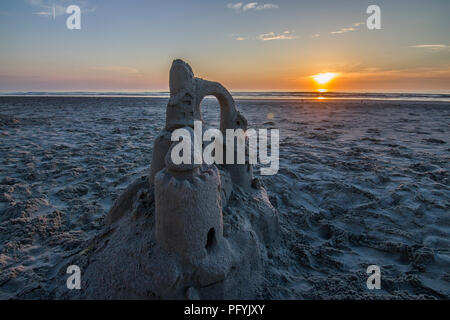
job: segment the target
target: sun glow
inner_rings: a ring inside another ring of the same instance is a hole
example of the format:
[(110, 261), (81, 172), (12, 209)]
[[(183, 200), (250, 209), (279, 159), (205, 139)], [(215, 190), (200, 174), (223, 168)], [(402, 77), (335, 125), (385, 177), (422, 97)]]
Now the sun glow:
[(328, 89), (322, 89), (324, 88), (320, 89), (317, 89), (317, 92), (321, 93), (325, 93), (329, 91)]
[(326, 73), (320, 73), (312, 76), (312, 77), (317, 83), (321, 85), (325, 84), (329, 82), (337, 76), (337, 74), (335, 73), (328, 72)]

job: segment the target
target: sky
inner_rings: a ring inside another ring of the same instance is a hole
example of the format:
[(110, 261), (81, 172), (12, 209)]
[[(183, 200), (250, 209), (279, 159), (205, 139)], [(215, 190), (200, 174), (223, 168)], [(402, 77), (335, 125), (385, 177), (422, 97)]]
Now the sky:
[[(220, 82), (232, 90), (276, 90), (307, 91), (319, 88), (311, 76), (321, 73), (333, 73), (337, 76), (325, 86), (330, 90), (419, 91), (437, 90), (450, 91), (450, 0), (319, 0), (313, 1), (291, 0), (269, 0), (260, 2), (239, 0), (165, 0), (161, 1), (127, 0), (1, 0), (0, 5), (0, 91), (14, 90), (77, 91), (113, 90), (118, 91), (167, 90), (169, 69), (173, 59), (180, 58), (191, 64), (196, 76)], [(381, 10), (381, 30), (369, 30), (366, 25), (368, 5), (377, 4)], [(68, 30), (66, 8), (73, 4), (81, 7), (81, 30)]]

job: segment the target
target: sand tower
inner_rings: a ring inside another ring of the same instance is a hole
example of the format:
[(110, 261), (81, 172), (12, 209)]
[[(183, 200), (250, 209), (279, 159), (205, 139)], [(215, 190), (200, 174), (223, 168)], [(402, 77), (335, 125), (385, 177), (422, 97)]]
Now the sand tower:
[[(171, 149), (175, 144), (170, 140), (171, 132), (179, 128), (185, 128), (193, 134), (194, 120), (202, 121), (200, 106), (201, 101), (205, 96), (210, 95), (217, 97), (220, 105), (220, 129), (224, 134), (226, 129), (247, 129), (247, 120), (236, 110), (233, 98), (228, 91), (219, 83), (195, 78), (190, 66), (181, 60), (175, 60), (170, 70), (170, 97), (166, 111), (166, 124), (164, 129), (155, 141), (150, 179), (150, 183), (155, 185), (155, 200), (156, 236), (160, 245), (170, 251), (176, 252), (189, 261), (198, 261), (202, 258), (216, 245), (221, 241), (223, 234), (223, 221), (220, 188), (221, 180), (217, 166), (174, 164), (171, 159)], [(236, 164), (227, 166), (232, 182), (243, 187), (250, 187), (252, 178), (251, 165)], [(194, 141), (193, 135), (190, 141)]]
[[(220, 190), (220, 178), (218, 170), (215, 166), (174, 164), (170, 155), (173, 144), (165, 158), (166, 167), (157, 173), (155, 177), (155, 228), (157, 241), (165, 249), (176, 253), (192, 264), (197, 264), (223, 240), (223, 223)], [(188, 127), (190, 132), (193, 140), (193, 130)]]

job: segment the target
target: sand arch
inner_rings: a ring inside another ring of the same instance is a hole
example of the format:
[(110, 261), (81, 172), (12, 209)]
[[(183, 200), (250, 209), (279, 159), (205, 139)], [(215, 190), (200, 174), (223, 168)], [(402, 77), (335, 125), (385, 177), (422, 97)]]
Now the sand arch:
[(247, 120), (236, 110), (235, 102), (230, 93), (224, 86), (217, 82), (196, 78), (197, 96), (197, 102), (194, 114), (198, 116), (198, 119), (202, 120), (201, 113), (201, 103), (205, 97), (212, 96), (216, 98), (220, 106), (220, 130), (225, 134), (225, 129), (235, 129), (239, 128), (246, 129), (247, 125)]

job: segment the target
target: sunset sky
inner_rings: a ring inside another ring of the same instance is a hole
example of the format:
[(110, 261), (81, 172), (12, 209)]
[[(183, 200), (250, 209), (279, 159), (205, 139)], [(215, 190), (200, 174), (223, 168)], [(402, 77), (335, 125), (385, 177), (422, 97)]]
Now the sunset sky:
[[(1, 0), (0, 5), (0, 90), (167, 90), (169, 65), (174, 58), (181, 58), (190, 63), (197, 76), (219, 81), (232, 90), (315, 90), (318, 86), (311, 76), (321, 73), (332, 73), (337, 76), (326, 85), (333, 90), (446, 90), (450, 91), (450, 0), (339, 0), (297, 1), (277, 0), (257, 1), (185, 0), (143, 1), (133, 0), (85, 0)], [(366, 26), (366, 10), (369, 4), (378, 4), (381, 9), (382, 30), (368, 30)], [(73, 3), (81, 7), (81, 30), (67, 30), (65, 8)], [(57, 14), (53, 18), (53, 5)]]

